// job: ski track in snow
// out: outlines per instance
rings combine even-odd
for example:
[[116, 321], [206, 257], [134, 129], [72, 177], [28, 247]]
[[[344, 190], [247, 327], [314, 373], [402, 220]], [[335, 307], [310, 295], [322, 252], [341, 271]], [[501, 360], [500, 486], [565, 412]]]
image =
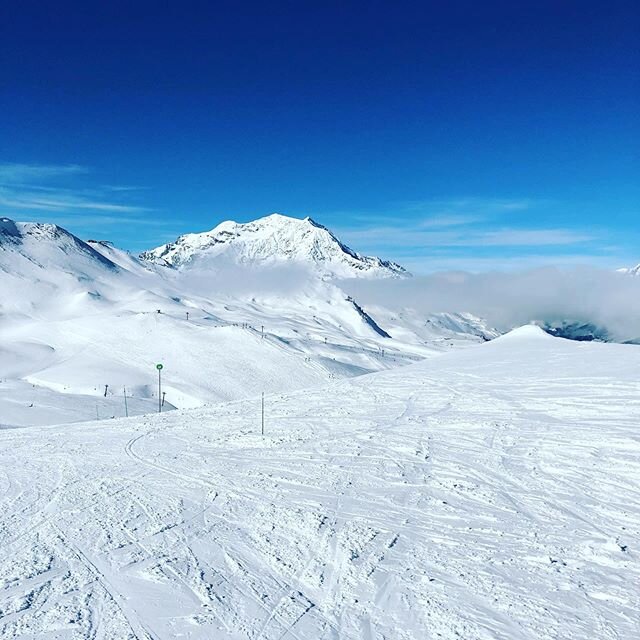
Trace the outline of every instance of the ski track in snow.
[[166, 414], [75, 425], [4, 430], [0, 437], [0, 638], [132, 638], [373, 639], [631, 639], [640, 635], [640, 567], [637, 544], [640, 537], [640, 387], [631, 373], [640, 370], [640, 348], [615, 345], [581, 345], [525, 333], [519, 340], [500, 340], [420, 364], [337, 383], [325, 388], [267, 397], [266, 437], [260, 438], [260, 400], [253, 399]]

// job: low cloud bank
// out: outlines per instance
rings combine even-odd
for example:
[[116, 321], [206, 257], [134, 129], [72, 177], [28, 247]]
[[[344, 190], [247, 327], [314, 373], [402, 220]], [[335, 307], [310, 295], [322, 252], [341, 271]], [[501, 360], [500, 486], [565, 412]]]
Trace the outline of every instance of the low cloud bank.
[[475, 274], [452, 272], [400, 280], [367, 281], [361, 280], [345, 280], [339, 284], [365, 307], [378, 305], [388, 308], [410, 308], [421, 314], [440, 312], [469, 312], [484, 318], [497, 329], [504, 331], [534, 321], [558, 324], [564, 322], [591, 323], [606, 330], [612, 339], [618, 341], [634, 340], [640, 338], [640, 277], [614, 272], [588, 268], [561, 269], [557, 268], [543, 268], [517, 273], [493, 273]]
[[283, 296], [290, 296], [310, 290], [316, 280], [310, 270], [298, 265], [270, 265], [258, 266], [249, 264], [242, 265], [219, 263], [221, 264], [197, 266], [176, 273], [176, 282], [183, 291], [197, 295], [230, 297], [234, 298], [261, 297], [266, 295]]
[[[563, 323], [591, 324], [605, 332], [611, 340], [622, 342], [640, 339], [640, 277], [592, 268], [563, 268], [549, 267], [519, 272], [492, 272], [477, 274], [461, 272], [448, 272], [404, 279], [349, 279], [335, 282], [346, 294], [350, 295], [367, 311], [375, 313], [373, 307], [378, 306], [393, 310], [410, 309], [421, 315], [442, 312], [468, 312], [483, 318], [496, 329], [503, 331], [534, 321], [560, 327]], [[316, 274], [296, 264], [262, 266], [221, 264], [186, 270], [176, 275], [176, 283], [187, 294], [247, 299], [255, 297], [260, 300], [270, 296], [289, 298], [299, 296], [330, 296], [331, 284], [319, 281]]]

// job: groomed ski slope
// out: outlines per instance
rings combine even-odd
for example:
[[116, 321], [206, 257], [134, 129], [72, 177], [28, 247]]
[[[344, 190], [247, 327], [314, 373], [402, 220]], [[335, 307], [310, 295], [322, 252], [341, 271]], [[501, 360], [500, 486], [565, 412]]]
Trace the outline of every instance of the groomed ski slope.
[[640, 347], [577, 343], [552, 338], [528, 326], [492, 342], [408, 366], [284, 396], [267, 396], [265, 438], [260, 437], [260, 403], [254, 400], [97, 423], [0, 431], [0, 638], [113, 638], [394, 639], [630, 639], [640, 637], [640, 536]]

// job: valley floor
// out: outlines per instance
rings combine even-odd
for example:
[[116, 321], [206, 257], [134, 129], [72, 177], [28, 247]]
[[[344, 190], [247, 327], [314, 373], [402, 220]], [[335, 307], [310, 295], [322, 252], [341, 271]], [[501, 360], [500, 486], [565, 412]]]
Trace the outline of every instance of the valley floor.
[[632, 639], [640, 636], [640, 383], [640, 347], [574, 343], [549, 337], [534, 328], [524, 328], [497, 340], [406, 367], [334, 383], [327, 387], [266, 398], [266, 436], [260, 436], [260, 403], [255, 399], [165, 414], [57, 427], [35, 427], [0, 431], [0, 638], [112, 638], [394, 639]]

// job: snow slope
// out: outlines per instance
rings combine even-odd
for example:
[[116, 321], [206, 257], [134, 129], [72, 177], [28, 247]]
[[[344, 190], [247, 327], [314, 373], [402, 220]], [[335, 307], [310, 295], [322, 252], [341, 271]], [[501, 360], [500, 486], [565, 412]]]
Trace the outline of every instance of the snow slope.
[[[289, 391], [404, 364], [436, 354], [452, 344], [467, 345], [480, 340], [473, 325], [476, 320], [461, 318], [460, 325], [416, 332], [407, 327], [390, 332], [331, 281], [322, 278], [317, 271], [297, 268], [295, 260], [276, 267], [257, 262], [239, 267], [232, 261], [220, 258], [215, 265], [189, 263], [189, 269], [171, 269], [141, 260], [107, 242], [83, 241], [55, 225], [13, 222], [3, 218], [0, 228], [0, 427], [59, 423], [125, 415], [124, 393], [130, 394], [129, 415], [150, 411], [157, 403], [156, 362], [164, 363], [166, 408], [198, 406], [210, 401], [231, 400], [265, 392]], [[307, 222], [298, 221], [324, 237], [330, 233]]]
[[395, 263], [358, 254], [342, 243], [326, 228], [308, 217], [303, 220], [277, 214], [273, 214], [245, 224], [227, 221], [207, 232], [180, 236], [176, 241], [140, 254], [143, 260], [174, 267], [181, 267], [196, 262], [201, 268], [204, 262], [210, 269], [220, 261], [257, 264], [270, 264], [288, 261], [314, 266], [321, 275], [345, 277], [395, 277], [408, 275], [404, 268]]
[[118, 266], [86, 243], [60, 227], [51, 224], [15, 222], [6, 218], [0, 218], [0, 282], [1, 286], [0, 311], [3, 317], [10, 313], [18, 314], [45, 313], [53, 306], [59, 310], [62, 306], [59, 295], [69, 302], [81, 291], [86, 292], [95, 285], [114, 278], [118, 271]]
[[257, 398], [203, 408], [109, 422], [0, 431], [0, 638], [132, 638], [375, 639], [632, 639], [640, 634], [640, 440], [638, 436], [640, 346], [569, 342], [548, 336], [536, 327], [526, 327], [497, 340], [412, 365], [286, 395], [267, 396], [265, 437], [260, 436], [260, 404]]

